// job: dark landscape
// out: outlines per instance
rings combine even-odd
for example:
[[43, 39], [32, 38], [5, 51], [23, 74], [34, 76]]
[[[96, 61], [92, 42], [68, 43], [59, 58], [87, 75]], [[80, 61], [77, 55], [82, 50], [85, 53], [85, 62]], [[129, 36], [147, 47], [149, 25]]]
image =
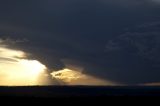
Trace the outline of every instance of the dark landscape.
[[99, 97], [122, 96], [160, 96], [160, 87], [156, 86], [157, 87], [153, 86], [27, 86], [11, 87], [7, 87], [1, 86], [0, 89], [0, 96], [3, 97], [20, 97], [39, 98], [63, 98], [82, 97]]

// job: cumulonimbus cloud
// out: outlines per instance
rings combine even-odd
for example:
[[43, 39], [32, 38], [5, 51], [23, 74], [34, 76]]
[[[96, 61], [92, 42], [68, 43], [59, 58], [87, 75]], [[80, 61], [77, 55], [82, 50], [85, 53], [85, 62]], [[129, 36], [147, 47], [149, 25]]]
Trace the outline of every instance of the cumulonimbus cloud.
[[[0, 4], [1, 18], [0, 22], [4, 22], [4, 25], [1, 24], [0, 29], [0, 36], [9, 36], [17, 38], [21, 38], [23, 37], [29, 39], [30, 42], [23, 45], [19, 44], [16, 45], [17, 48], [33, 55], [30, 59], [38, 60], [44, 64], [52, 71], [57, 71], [62, 70], [66, 68], [65, 63], [60, 60], [64, 59], [67, 58], [67, 59], [79, 61], [84, 69], [81, 75], [83, 74], [97, 77], [101, 79], [117, 81], [128, 84], [159, 81], [159, 71], [152, 71], [159, 66], [159, 63], [154, 64], [154, 62], [146, 61], [141, 58], [159, 60], [159, 52], [153, 52], [154, 50], [158, 50], [158, 46], [153, 50], [149, 50], [147, 44], [142, 44], [141, 39], [132, 41], [137, 43], [132, 43], [126, 44], [126, 41], [124, 39], [125, 37], [118, 38], [119, 34], [130, 34], [126, 35], [132, 40], [132, 36], [128, 35], [135, 34], [137, 36], [143, 34], [148, 34], [152, 33], [152, 30], [159, 30], [157, 26], [156, 28], [150, 25], [150, 29], [146, 28], [141, 29], [135, 28], [139, 30], [134, 33], [127, 33], [122, 28], [130, 27], [127, 29], [134, 29], [132, 26], [148, 21], [151, 22], [154, 20], [159, 20], [159, 11], [158, 6], [153, 6], [153, 0], [95, 0], [91, 1], [81, 0], [71, 0], [67, 1], [63, 0], [61, 2], [57, 1], [49, 0], [39, 0], [38, 3], [34, 1], [17, 2], [21, 0], [17, 0], [12, 3], [5, 2]], [[128, 51], [137, 50], [138, 48], [138, 52], [131, 52], [132, 56]], [[14, 61], [9, 58], [5, 58], [5, 61]], [[15, 42], [9, 41], [7, 42], [12, 42], [12, 47]], [[158, 4], [158, 1], [154, 1], [154, 2]], [[4, 61], [4, 57], [0, 59]], [[125, 43], [125, 44], [120, 44], [118, 43]], [[135, 44], [141, 46], [135, 46]], [[147, 49], [147, 53], [145, 52]], [[72, 69], [72, 71], [76, 71]], [[64, 71], [60, 71], [61, 73]]]

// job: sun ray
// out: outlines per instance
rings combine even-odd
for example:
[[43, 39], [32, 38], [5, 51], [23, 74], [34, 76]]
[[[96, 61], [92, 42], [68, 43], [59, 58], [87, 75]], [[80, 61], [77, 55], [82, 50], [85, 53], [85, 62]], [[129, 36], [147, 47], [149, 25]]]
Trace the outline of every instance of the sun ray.
[[[35, 60], [27, 59], [26, 55], [28, 55], [24, 52], [19, 50], [10, 49], [3, 46], [0, 46], [0, 85], [7, 86], [17, 86], [34, 85], [41, 85], [45, 84], [40, 82], [44, 82], [40, 80], [48, 77], [46, 77], [47, 71], [47, 67], [37, 60]], [[43, 77], [45, 78], [42, 78]]]

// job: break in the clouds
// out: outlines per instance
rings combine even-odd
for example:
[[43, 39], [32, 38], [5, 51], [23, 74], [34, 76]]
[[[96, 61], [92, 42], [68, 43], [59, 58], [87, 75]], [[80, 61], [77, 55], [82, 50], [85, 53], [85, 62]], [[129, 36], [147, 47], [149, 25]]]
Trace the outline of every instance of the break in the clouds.
[[[40, 61], [31, 59], [28, 58], [28, 54], [23, 51], [9, 48], [9, 46], [5, 44], [8, 40], [4, 40], [0, 39], [0, 86], [26, 86], [45, 85], [115, 85], [115, 83], [104, 80], [98, 79], [98, 78], [83, 74], [82, 71], [83, 70], [73, 70], [66, 68], [62, 70], [50, 72], [48, 72], [49, 69], [43, 64]], [[15, 42], [17, 42], [10, 39], [9, 41]]]
[[[25, 1], [15, 0], [16, 1], [6, 0], [0, 2], [0, 37], [7, 40], [7, 44], [11, 45], [13, 50], [20, 50], [26, 53], [30, 53], [27, 58], [33, 60], [38, 60], [40, 63], [45, 65], [50, 73], [57, 71], [56, 77], [61, 80], [57, 82], [65, 81], [62, 83], [67, 83], [68, 79], [64, 79], [68, 73], [73, 73], [70, 75], [82, 75], [86, 77], [80, 77], [82, 82], [85, 79], [89, 80], [93, 78], [103, 81], [120, 83], [121, 84], [132, 84], [153, 83], [160, 82], [159, 74], [160, 64], [159, 34], [160, 26], [160, 16], [159, 12], [160, 10], [158, 0], [91, 0], [62, 0], [58, 1], [52, 0], [43, 0], [33, 1], [29, 0]], [[82, 67], [83, 71], [79, 74], [77, 74], [75, 69], [71, 69], [66, 66], [66, 64], [71, 66]], [[14, 61], [4, 56], [1, 60], [10, 61]], [[74, 82], [82, 83], [78, 81], [73, 78]], [[72, 70], [66, 72], [64, 69]], [[8, 39], [14, 39], [14, 42]], [[86, 78], [87, 75], [90, 78]]]
[[47, 67], [37, 60], [35, 60], [27, 59], [27, 53], [24, 52], [19, 50], [15, 50], [7, 47], [7, 45], [2, 44], [3, 40], [1, 40], [0, 47], [0, 86], [20, 86], [37, 85], [49, 85], [48, 73], [46, 72], [47, 68]]

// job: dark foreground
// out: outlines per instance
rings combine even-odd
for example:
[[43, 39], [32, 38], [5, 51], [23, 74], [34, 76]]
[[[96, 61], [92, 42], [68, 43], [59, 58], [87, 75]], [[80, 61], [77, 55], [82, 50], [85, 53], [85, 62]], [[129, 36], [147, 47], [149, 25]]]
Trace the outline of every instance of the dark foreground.
[[26, 87], [24, 86], [20, 87], [0, 87], [0, 96], [3, 97], [23, 97], [40, 98], [63, 98], [80, 97], [98, 97], [123, 96], [160, 96], [160, 87], [145, 87], [139, 86], [141, 87], [133, 86], [126, 86], [122, 87], [118, 86], [117, 87], [113, 86], [114, 87], [90, 86], [30, 86], [32, 87], [28, 86]]

